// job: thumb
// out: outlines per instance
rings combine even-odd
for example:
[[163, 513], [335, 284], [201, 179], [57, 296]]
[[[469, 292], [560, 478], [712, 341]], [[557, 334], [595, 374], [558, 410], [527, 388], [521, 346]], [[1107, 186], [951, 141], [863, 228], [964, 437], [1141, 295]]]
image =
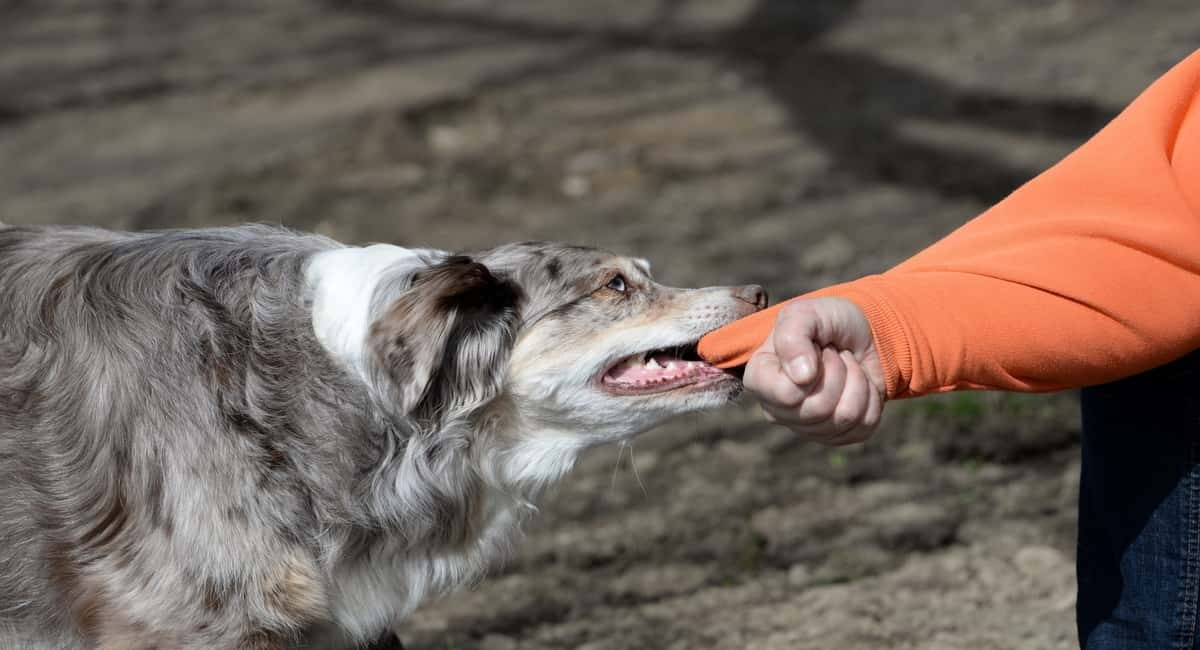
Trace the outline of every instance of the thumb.
[[805, 385], [814, 381], [819, 373], [819, 356], [817, 342], [819, 328], [818, 315], [809, 301], [799, 300], [785, 305], [781, 308], [771, 333], [771, 345], [781, 367], [792, 382], [798, 385]]

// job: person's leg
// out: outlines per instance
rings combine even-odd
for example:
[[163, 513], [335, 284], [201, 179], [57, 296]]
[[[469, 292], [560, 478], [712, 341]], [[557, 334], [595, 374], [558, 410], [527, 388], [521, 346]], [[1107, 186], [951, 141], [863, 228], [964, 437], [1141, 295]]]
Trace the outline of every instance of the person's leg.
[[1132, 378], [1082, 391], [1083, 451], [1079, 511], [1077, 620], [1081, 646], [1089, 650], [1198, 648], [1197, 609], [1200, 586], [1200, 353], [1177, 362]]

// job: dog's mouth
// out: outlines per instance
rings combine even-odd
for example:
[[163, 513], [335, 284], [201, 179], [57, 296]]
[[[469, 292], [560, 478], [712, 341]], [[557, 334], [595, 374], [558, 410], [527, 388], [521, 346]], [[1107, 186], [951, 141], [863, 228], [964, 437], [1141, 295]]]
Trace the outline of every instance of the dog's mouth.
[[645, 395], [665, 392], [686, 387], [705, 385], [734, 377], [728, 373], [702, 360], [697, 352], [695, 342], [674, 347], [651, 350], [624, 358], [608, 369], [601, 378], [601, 385], [610, 392], [623, 395]]

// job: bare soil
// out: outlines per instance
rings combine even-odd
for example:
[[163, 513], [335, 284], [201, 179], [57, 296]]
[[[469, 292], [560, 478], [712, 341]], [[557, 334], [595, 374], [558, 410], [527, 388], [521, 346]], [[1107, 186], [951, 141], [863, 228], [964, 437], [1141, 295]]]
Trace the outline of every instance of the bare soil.
[[[962, 0], [883, 0], [435, 1], [0, 0], [0, 219], [12, 223], [83, 223], [139, 229], [263, 221], [314, 230], [351, 242], [381, 241], [462, 249], [533, 238], [571, 240], [650, 258], [660, 279], [678, 286], [762, 282], [777, 298], [886, 269], [962, 223], [1084, 141], [1148, 83], [1200, 43], [1200, 4], [1190, 0]], [[638, 439], [631, 455], [615, 448], [595, 449], [548, 502], [517, 557], [478, 588], [423, 609], [400, 630], [409, 648], [432, 650], [903, 648], [1073, 648], [1073, 563], [1078, 421], [1074, 396], [960, 395], [892, 404], [877, 438], [855, 449], [819, 449], [761, 421], [751, 404], [678, 421]]]

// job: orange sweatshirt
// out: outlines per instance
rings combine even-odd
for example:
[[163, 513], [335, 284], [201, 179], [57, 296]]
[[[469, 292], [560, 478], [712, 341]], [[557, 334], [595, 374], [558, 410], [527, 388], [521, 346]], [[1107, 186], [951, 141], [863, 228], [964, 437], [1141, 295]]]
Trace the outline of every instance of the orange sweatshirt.
[[[812, 293], [842, 297], [857, 303], [868, 316], [884, 368], [889, 399], [967, 388], [1048, 391], [1108, 382], [1158, 366], [1200, 347], [1200, 54], [1199, 50], [1163, 76], [1086, 144], [989, 210], [890, 271]], [[715, 331], [700, 341], [700, 355], [723, 368], [742, 365], [767, 338], [779, 305]]]

